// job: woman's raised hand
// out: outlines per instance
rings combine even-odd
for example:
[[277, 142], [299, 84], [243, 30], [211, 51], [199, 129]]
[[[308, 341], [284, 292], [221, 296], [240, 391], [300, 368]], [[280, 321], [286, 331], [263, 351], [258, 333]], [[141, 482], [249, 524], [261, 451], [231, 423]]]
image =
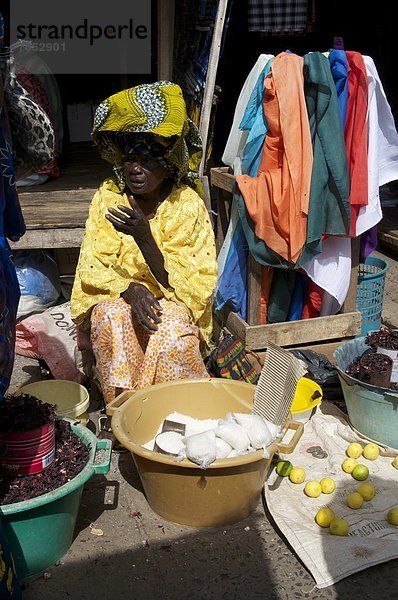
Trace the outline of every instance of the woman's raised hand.
[[109, 213], [105, 215], [105, 218], [112, 223], [116, 230], [127, 235], [131, 235], [139, 246], [149, 239], [147, 238], [152, 236], [149, 223], [147, 218], [132, 195], [129, 198], [131, 207], [127, 207], [122, 205], [118, 205], [118, 210], [109, 207]]
[[144, 285], [136, 283], [131, 283], [126, 291], [121, 294], [124, 300], [130, 305], [132, 310], [141, 326], [151, 334], [157, 331], [158, 329], [157, 325], [161, 322], [160, 314], [162, 313], [162, 309], [159, 303], [153, 295]]

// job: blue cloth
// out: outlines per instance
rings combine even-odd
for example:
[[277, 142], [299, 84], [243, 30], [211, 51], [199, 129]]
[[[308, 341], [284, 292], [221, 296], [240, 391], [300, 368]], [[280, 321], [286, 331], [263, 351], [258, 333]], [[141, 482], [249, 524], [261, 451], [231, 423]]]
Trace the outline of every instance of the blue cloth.
[[292, 296], [287, 319], [289, 321], [301, 320], [301, 317], [303, 308], [307, 293], [308, 283], [308, 277], [305, 273], [297, 272]]
[[[248, 266], [248, 244], [240, 218], [234, 231], [223, 271], [219, 277], [217, 288], [215, 304], [216, 310], [221, 310], [226, 304], [235, 312], [245, 320], [247, 320], [247, 288]], [[239, 128], [244, 131], [250, 131], [242, 152], [242, 173], [257, 176], [267, 129], [263, 108], [264, 79], [269, 72], [273, 58], [270, 59], [260, 74], [253, 89]], [[237, 203], [239, 216], [245, 211], [243, 198], [238, 192], [232, 201]]]
[[270, 71], [273, 59], [270, 59], [265, 66], [258, 78], [255, 86], [252, 91], [248, 104], [240, 125], [241, 130], [249, 132], [245, 145], [242, 151], [242, 174], [247, 174], [251, 176], [257, 176], [261, 159], [263, 147], [267, 131], [267, 125], [263, 108], [264, 84], [264, 80]]
[[345, 50], [331, 49], [329, 53], [329, 61], [333, 79], [335, 83], [337, 94], [342, 126], [344, 131], [348, 98], [348, 63]]

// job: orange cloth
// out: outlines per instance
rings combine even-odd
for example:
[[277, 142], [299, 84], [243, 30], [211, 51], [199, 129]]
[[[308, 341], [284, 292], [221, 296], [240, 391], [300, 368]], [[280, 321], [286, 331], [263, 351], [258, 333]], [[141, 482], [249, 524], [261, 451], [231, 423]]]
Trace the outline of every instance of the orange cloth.
[[348, 97], [345, 130], [345, 138], [348, 164], [351, 184], [349, 202], [351, 206], [351, 218], [350, 237], [356, 237], [356, 223], [360, 208], [368, 204], [368, 173], [367, 150], [367, 126], [366, 122], [368, 89], [366, 69], [362, 54], [352, 51], [346, 51], [348, 66]]
[[303, 65], [303, 58], [291, 53], [281, 53], [274, 59], [270, 72], [264, 82], [265, 89], [263, 109], [268, 128], [263, 148], [262, 158], [257, 178], [243, 175], [237, 177], [237, 182], [248, 212], [255, 225], [256, 235], [264, 241], [268, 247], [290, 262], [296, 262], [306, 241], [307, 220], [313, 157], [310, 129], [304, 94]]
[[260, 307], [260, 324], [267, 324], [267, 316], [270, 293], [273, 277], [274, 272], [273, 267], [267, 266], [262, 266], [261, 271], [261, 284]]

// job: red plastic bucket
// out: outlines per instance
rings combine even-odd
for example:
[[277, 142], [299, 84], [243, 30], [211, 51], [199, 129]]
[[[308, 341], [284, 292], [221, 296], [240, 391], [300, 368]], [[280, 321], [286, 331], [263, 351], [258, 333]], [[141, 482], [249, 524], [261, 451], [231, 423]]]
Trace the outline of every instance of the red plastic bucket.
[[50, 423], [41, 427], [25, 432], [20, 432], [0, 433], [0, 461], [2, 470], [5, 474], [13, 476], [39, 473], [51, 465], [55, 457], [55, 434], [54, 423]]

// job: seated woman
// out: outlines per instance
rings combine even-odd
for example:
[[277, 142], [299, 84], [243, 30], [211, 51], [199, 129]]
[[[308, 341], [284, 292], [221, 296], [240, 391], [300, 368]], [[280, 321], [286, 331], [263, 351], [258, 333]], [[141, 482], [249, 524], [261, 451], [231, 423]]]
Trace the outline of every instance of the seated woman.
[[202, 153], [201, 140], [196, 126], [187, 119], [185, 103], [179, 86], [168, 81], [138, 86], [115, 94], [100, 104], [94, 118], [93, 139], [103, 158], [113, 164], [116, 177], [105, 180], [98, 189], [91, 203], [71, 298], [72, 319], [89, 331], [105, 403], [109, 402], [124, 389], [141, 389], [150, 385], [171, 380], [209, 376], [201, 356], [212, 333], [212, 298], [217, 276], [215, 241], [210, 217], [200, 194], [200, 183], [197, 175]]

